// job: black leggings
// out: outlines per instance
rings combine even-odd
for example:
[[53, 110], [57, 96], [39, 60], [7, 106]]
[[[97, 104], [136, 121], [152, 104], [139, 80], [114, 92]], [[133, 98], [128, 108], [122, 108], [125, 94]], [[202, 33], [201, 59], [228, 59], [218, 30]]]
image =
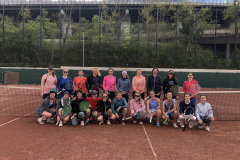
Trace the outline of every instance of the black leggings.
[[[200, 119], [204, 122], [202, 123], [206, 123], [206, 126], [210, 126], [211, 122], [211, 117], [205, 118], [204, 116], [200, 116]], [[198, 121], [197, 119], [198, 126], [199, 125], [200, 125]]]

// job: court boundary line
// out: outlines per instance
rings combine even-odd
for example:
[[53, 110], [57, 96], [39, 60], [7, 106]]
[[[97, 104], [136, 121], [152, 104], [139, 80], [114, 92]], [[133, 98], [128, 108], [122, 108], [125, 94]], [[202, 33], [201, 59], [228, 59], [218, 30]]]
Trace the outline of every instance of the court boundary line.
[[148, 141], [151, 149], [154, 157], [155, 157], [155, 160], [157, 160], [157, 157], [156, 152], [155, 152], [150, 140], [145, 128], [143, 124], [142, 126]]

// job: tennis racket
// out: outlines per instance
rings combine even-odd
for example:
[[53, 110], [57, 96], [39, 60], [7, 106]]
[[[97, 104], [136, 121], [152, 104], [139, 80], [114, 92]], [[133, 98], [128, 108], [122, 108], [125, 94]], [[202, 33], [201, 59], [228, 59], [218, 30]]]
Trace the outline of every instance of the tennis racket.
[[192, 96], [195, 97], [193, 96], [197, 95], [201, 88], [198, 84], [192, 84], [189, 89], [189, 93], [191, 97]]
[[[167, 122], [169, 118], [175, 115], [174, 113], [168, 112], [169, 113], [165, 114], [166, 119], [164, 120], [163, 124], [167, 124], [165, 123]], [[166, 116], [168, 116], [168, 119], [167, 118]]]
[[61, 115], [60, 119], [62, 120], [66, 117], [71, 113], [71, 107], [72, 106], [69, 105], [65, 106], [62, 108]]
[[204, 119], [209, 119], [210, 117], [210, 120], [212, 116], [213, 118], [213, 120], [217, 120], [218, 118], [218, 114], [217, 110], [213, 109], [208, 110], [205, 114]]
[[[188, 106], [184, 111], [185, 119], [184, 128], [183, 126], [183, 130], [184, 132], [187, 125], [188, 125], [191, 119], [191, 115], [194, 115], [194, 108], [190, 106]], [[189, 118], [186, 118], [187, 115]]]
[[170, 92], [171, 92], [173, 96], [178, 96], [179, 92], [179, 86], [177, 85], [175, 85], [170, 88]]
[[107, 90], [106, 90], [109, 95], [109, 91], [110, 92], [113, 91], [111, 92], [115, 91], [115, 87], [116, 85], [115, 84], [111, 84]]
[[102, 107], [103, 118], [102, 121], [99, 122], [99, 124], [100, 126], [103, 122], [104, 124], [104, 116], [106, 115], [107, 109], [108, 108], [111, 106], [107, 105], [104, 103], [104, 107]]
[[79, 82], [76, 86], [76, 88], [82, 91], [84, 90], [82, 89], [86, 89], [86, 79], [83, 79], [80, 81]]
[[85, 112], [89, 109], [89, 105], [90, 105], [88, 101], [82, 101], [79, 105], [79, 110], [83, 112]]
[[152, 123], [154, 114], [155, 114], [157, 110], [153, 109], [151, 109], [150, 112], [151, 112], [153, 116], [151, 116], [149, 122]]
[[[73, 89], [73, 81], [71, 80], [69, 80], [65, 85], [63, 89], [65, 89], [65, 91], [69, 91]], [[60, 91], [56, 94], [58, 95], [62, 92], [64, 91]]]
[[93, 85], [90, 90], [97, 90], [95, 91], [99, 92], [99, 89], [103, 89], [102, 85], [98, 83], [97, 83]]
[[142, 119], [147, 117], [148, 113], [146, 109], [145, 108], [141, 108], [137, 110], [136, 115], [136, 116], [127, 117], [126, 119], [129, 120], [127, 119], [136, 118]]

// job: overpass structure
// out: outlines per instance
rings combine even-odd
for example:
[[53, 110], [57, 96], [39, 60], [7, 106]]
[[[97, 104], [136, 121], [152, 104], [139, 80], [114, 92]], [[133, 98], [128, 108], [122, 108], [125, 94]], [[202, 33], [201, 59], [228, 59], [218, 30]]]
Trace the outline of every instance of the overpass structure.
[[[150, 1], [155, 4], [163, 4], [167, 5], [171, 4], [176, 5], [180, 5], [186, 1], [186, 0], [139, 0], [0, 0], [0, 5], [7, 5], [11, 6], [24, 5], [28, 5], [26, 6], [33, 5], [99, 5], [105, 2], [106, 4], [111, 5], [119, 4], [120, 5], [125, 5], [132, 6], [130, 5], [136, 6], [140, 6], [149, 4]], [[224, 7], [228, 6], [228, 2], [232, 2], [234, 0], [189, 0], [189, 2], [193, 2], [195, 5], [200, 6], [209, 6]]]

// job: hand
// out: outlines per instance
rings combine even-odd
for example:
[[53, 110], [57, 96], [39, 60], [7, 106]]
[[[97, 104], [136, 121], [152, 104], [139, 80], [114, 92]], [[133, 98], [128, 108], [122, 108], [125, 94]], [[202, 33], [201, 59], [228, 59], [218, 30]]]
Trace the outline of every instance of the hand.
[[104, 114], [107, 114], [107, 111], [105, 111]]
[[116, 110], [118, 113], [121, 107], [117, 107], [119, 108]]
[[190, 117], [191, 121], [193, 119], [193, 115], [191, 115]]
[[149, 112], [150, 117], [153, 117], [153, 114]]
[[201, 124], [203, 123], [202, 120], [197, 121]]
[[89, 108], [91, 108], [92, 107], [90, 103]]
[[42, 91], [41, 94], [42, 97], [44, 95]]
[[63, 91], [65, 91], [64, 87], [62, 90]]
[[179, 96], [176, 96], [176, 100], [179, 100]]
[[182, 116], [185, 117], [185, 114], [182, 113]]
[[71, 116], [76, 116], [78, 114], [75, 113]]
[[111, 99], [107, 99], [109, 100], [107, 101], [111, 103]]
[[215, 120], [214, 117], [211, 117], [211, 120]]
[[122, 91], [122, 95], [126, 94], [126, 92], [124, 91]]
[[89, 90], [89, 93], [93, 92], [91, 91], [93, 90]]

